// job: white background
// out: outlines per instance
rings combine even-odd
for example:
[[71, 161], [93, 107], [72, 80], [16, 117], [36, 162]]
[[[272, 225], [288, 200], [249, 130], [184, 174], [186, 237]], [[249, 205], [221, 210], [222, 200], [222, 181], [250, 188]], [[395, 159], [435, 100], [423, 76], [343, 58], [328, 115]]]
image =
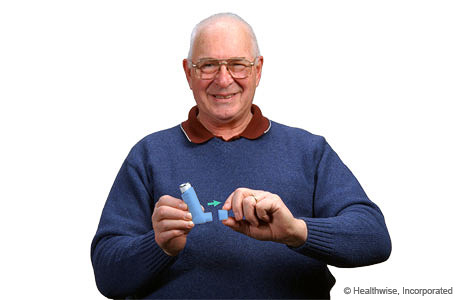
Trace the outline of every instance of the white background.
[[[459, 260], [458, 219], [460, 151], [459, 135], [460, 65], [460, 6], [458, 1], [225, 1], [112, 1], [1, 1], [0, 8], [0, 121], [1, 138], [0, 172], [1, 288], [3, 297], [19, 298], [38, 297], [74, 299], [102, 298], [96, 287], [90, 261], [90, 246], [107, 195], [123, 160], [132, 146], [147, 134], [176, 125], [185, 119], [194, 101], [183, 74], [181, 61], [187, 55], [190, 31], [196, 23], [213, 13], [229, 11], [237, 13], [253, 25], [265, 60], [262, 79], [254, 101], [268, 118], [324, 136], [360, 181], [369, 196], [384, 212], [393, 243], [393, 251], [389, 260], [381, 265], [352, 269], [330, 268], [337, 280], [331, 296], [336, 299], [371, 299], [379, 296], [346, 296], [343, 292], [344, 287], [415, 288], [454, 288], [454, 294], [460, 294], [458, 280]], [[388, 298], [417, 298], [401, 295]]]

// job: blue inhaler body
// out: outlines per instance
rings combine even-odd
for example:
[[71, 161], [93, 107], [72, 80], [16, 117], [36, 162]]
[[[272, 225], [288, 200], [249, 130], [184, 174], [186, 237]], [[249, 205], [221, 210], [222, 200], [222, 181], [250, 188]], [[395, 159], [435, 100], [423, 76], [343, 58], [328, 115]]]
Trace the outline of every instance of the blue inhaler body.
[[207, 222], [211, 222], [213, 220], [211, 212], [205, 213], [203, 212], [199, 201], [194, 189], [190, 183], [185, 183], [180, 185], [181, 197], [188, 206], [189, 210], [192, 215], [192, 220], [194, 224], [203, 224]]

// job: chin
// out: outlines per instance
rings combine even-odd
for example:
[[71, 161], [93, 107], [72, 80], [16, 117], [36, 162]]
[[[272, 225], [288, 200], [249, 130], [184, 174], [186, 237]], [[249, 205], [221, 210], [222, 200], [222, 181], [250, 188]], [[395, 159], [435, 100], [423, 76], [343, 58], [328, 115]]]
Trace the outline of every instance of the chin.
[[232, 109], [231, 108], [227, 108], [221, 107], [222, 108], [215, 109], [213, 110], [213, 114], [214, 118], [218, 119], [222, 121], [226, 121], [231, 120], [236, 116], [236, 112]]
[[237, 115], [243, 108], [240, 104], [239, 101], [229, 100], [225, 101], [219, 100], [221, 101], [213, 101], [210, 108], [210, 112], [216, 117], [220, 119], [231, 119]]

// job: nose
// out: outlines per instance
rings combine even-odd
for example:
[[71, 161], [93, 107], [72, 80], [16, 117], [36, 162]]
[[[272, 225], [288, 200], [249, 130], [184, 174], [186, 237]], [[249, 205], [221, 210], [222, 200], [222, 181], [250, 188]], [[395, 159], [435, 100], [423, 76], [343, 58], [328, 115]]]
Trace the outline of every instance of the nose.
[[219, 85], [219, 86], [224, 88], [229, 86], [229, 85], [233, 83], [233, 78], [229, 72], [226, 65], [222, 64], [220, 67], [219, 71], [216, 75], [214, 82]]

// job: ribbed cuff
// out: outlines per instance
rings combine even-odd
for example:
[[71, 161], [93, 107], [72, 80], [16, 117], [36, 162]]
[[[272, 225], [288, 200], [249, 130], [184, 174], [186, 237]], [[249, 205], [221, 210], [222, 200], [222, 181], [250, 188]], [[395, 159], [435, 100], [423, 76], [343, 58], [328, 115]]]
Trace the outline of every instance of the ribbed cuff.
[[151, 231], [142, 236], [142, 238], [139, 242], [139, 252], [141, 256], [146, 268], [156, 275], [176, 261], [177, 257], [172, 257], [166, 254], [157, 244], [155, 240], [155, 235], [153, 229]]
[[301, 219], [305, 221], [307, 225], [307, 239], [305, 243], [299, 247], [295, 248], [289, 247], [293, 250], [301, 254], [323, 259], [330, 256], [334, 252], [334, 243], [333, 234], [334, 230], [333, 226], [330, 221], [324, 218], [306, 218], [302, 217]]

